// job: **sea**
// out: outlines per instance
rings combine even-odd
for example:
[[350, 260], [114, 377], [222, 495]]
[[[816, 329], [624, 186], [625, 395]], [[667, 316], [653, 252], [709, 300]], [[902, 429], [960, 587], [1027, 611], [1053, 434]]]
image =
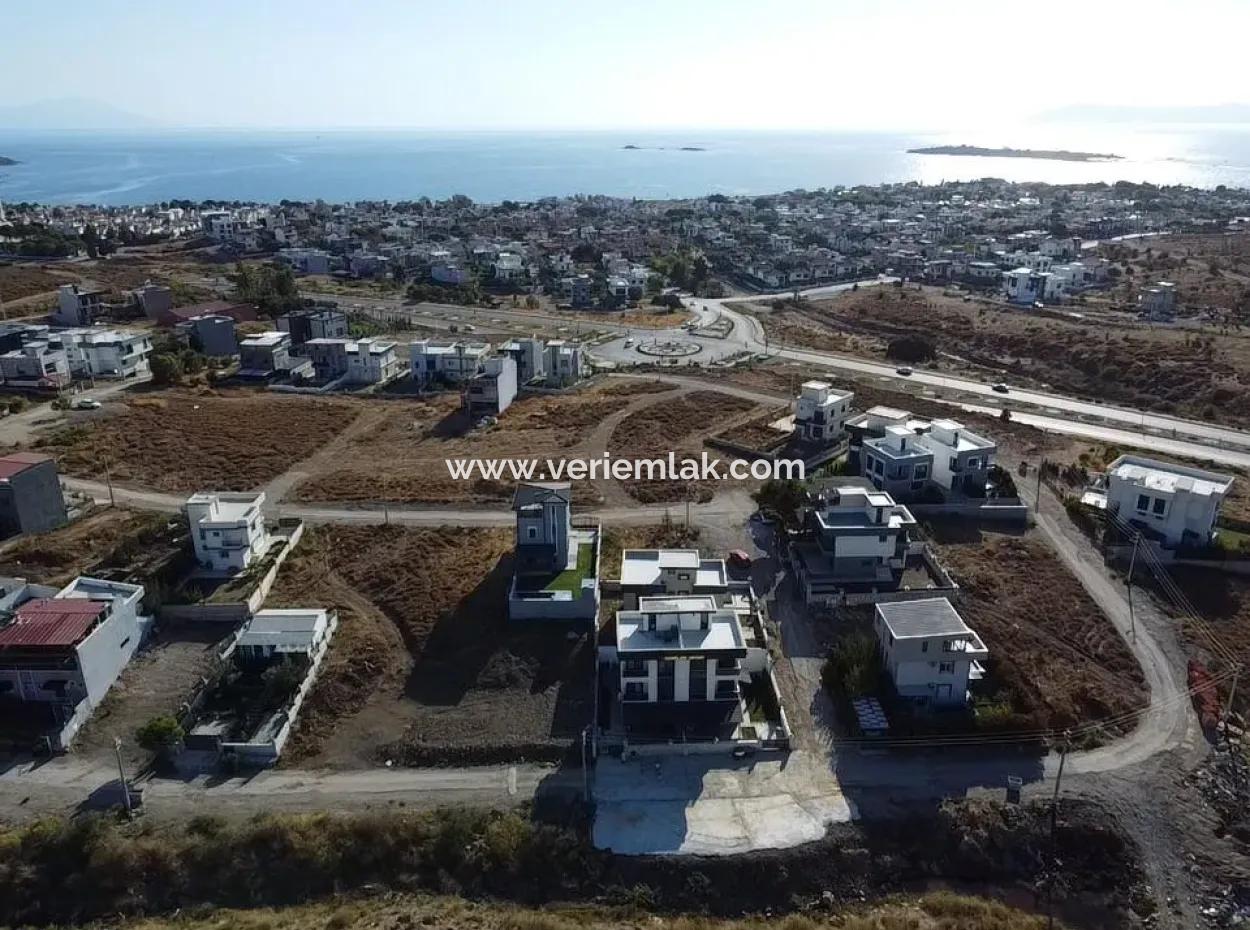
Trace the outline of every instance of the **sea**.
[[[927, 183], [993, 177], [1025, 182], [1076, 183], [1124, 180], [1211, 188], [1219, 186], [1250, 188], [1250, 123], [1217, 125], [1077, 126], [1002, 127], [974, 132], [665, 132], [169, 131], [115, 132], [0, 130], [0, 153], [20, 163], [0, 168], [0, 201], [129, 205], [181, 199], [258, 201], [444, 198], [458, 193], [484, 203], [586, 193], [661, 200], [711, 194], [754, 195], [792, 190], [913, 181]], [[909, 154], [907, 149], [940, 144], [1056, 149], [1118, 154], [1123, 160], [1079, 162], [1033, 159]]]

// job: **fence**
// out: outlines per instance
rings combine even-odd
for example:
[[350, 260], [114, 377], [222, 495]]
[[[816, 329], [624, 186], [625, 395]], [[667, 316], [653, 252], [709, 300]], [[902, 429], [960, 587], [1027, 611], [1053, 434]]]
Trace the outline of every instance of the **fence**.
[[999, 499], [1011, 501], [1007, 503], [992, 503], [984, 501], [964, 502], [950, 502], [926, 504], [909, 504], [909, 508], [916, 517], [954, 516], [988, 522], [1026, 524], [1028, 519], [1028, 507], [1016, 499]]

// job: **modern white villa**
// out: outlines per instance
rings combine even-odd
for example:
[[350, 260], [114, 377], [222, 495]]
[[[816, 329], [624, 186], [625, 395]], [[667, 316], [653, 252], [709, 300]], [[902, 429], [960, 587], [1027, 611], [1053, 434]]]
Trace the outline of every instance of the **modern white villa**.
[[1168, 463], [1137, 455], [1121, 455], [1107, 468], [1105, 495], [1083, 498], [1096, 506], [1103, 506], [1110, 513], [1168, 547], [1208, 545], [1214, 539], [1222, 501], [1231, 489], [1234, 479], [1229, 475]]
[[599, 610], [599, 558], [600, 530], [597, 521], [576, 521], [571, 516], [571, 485], [567, 482], [519, 484], [514, 496], [513, 506], [516, 516], [515, 571], [509, 594], [509, 617], [513, 620], [570, 620], [594, 622]]
[[875, 608], [874, 626], [883, 662], [899, 696], [922, 706], [947, 707], [967, 704], [969, 683], [984, 676], [982, 661], [988, 658], [989, 652], [980, 638], [966, 623], [945, 597], [879, 604]]
[[827, 382], [812, 380], [802, 384], [798, 398], [794, 401], [795, 433], [799, 439], [810, 442], [823, 443], [840, 439], [844, 432], [844, 425], [854, 397], [853, 392], [837, 390]]
[[185, 507], [197, 561], [202, 569], [209, 572], [228, 574], [240, 572], [265, 554], [270, 544], [263, 518], [264, 493], [199, 492], [188, 499]]

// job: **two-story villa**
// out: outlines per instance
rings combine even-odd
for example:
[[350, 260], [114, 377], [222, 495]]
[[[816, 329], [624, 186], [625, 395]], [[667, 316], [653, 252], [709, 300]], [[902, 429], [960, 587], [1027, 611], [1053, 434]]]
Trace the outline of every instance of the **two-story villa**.
[[511, 619], [553, 619], [595, 621], [599, 605], [599, 525], [594, 522], [575, 522], [571, 517], [571, 485], [567, 482], [533, 482], [519, 485], [515, 493], [513, 507], [516, 517], [515, 572], [509, 595], [509, 615]]
[[799, 395], [794, 403], [796, 436], [804, 441], [822, 443], [840, 439], [844, 432], [844, 425], [854, 396], [853, 392], [836, 390], [827, 382], [812, 380], [802, 384]]
[[263, 520], [264, 493], [227, 493], [199, 492], [188, 499], [185, 508], [197, 561], [204, 570], [227, 574], [242, 571], [266, 553], [270, 542]]
[[1222, 501], [1231, 489], [1234, 480], [1231, 476], [1134, 455], [1121, 455], [1107, 469], [1106, 505], [1109, 512], [1170, 547], [1185, 545], [1202, 546], [1209, 544], [1214, 534]]
[[899, 696], [923, 705], [952, 706], [967, 704], [969, 683], [983, 677], [984, 669], [981, 662], [989, 657], [988, 650], [977, 634], [971, 630], [945, 597], [905, 602], [876, 604], [874, 624], [882, 660]]

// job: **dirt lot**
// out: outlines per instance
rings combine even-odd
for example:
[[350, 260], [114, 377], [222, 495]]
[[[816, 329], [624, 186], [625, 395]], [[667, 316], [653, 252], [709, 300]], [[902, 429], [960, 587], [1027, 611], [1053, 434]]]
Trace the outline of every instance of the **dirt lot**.
[[600, 392], [606, 396], [633, 396], [649, 394], [667, 393], [676, 390], [676, 385], [661, 381], [647, 381], [634, 379], [612, 381]]
[[[1161, 595], [1160, 601], [1172, 605], [1171, 611], [1180, 621], [1181, 638], [1188, 656], [1201, 662], [1215, 675], [1229, 671], [1231, 662], [1213, 652], [1209, 633], [1233, 656], [1243, 669], [1250, 667], [1250, 578], [1223, 573], [1209, 569], [1184, 566], [1172, 566], [1168, 571], [1172, 579], [1204, 623], [1202, 631], [1190, 620], [1188, 612], [1177, 608], [1171, 598]], [[1238, 686], [1237, 710], [1250, 721], [1250, 688], [1244, 673]], [[1222, 701], [1228, 697], [1228, 682], [1219, 685]], [[1148, 582], [1146, 578], [1139, 577], [1139, 581]]]
[[[876, 341], [857, 346], [858, 353], [884, 357], [884, 343], [900, 335], [923, 335], [932, 340], [944, 363], [966, 372], [970, 366], [982, 368], [984, 376], [1049, 387], [1068, 393], [1156, 410], [1236, 423], [1250, 420], [1250, 334], [1227, 333], [1224, 337], [1126, 322], [1118, 325], [1097, 324], [1064, 312], [1031, 313], [947, 297], [934, 288], [871, 288], [830, 299], [790, 304], [778, 315], [777, 324], [801, 328], [773, 338], [795, 342], [810, 330], [815, 335], [798, 343], [820, 349], [839, 348], [822, 342], [825, 337]], [[773, 314], [765, 308], [766, 326]]]
[[[475, 429], [459, 408], [458, 398], [450, 394], [425, 401], [394, 401], [373, 427], [350, 437], [323, 468], [294, 488], [294, 498], [301, 501], [389, 501], [419, 503], [497, 503], [511, 500], [516, 481], [479, 479], [473, 481], [452, 479], [444, 464], [447, 458], [560, 457], [593, 452], [595, 428], [630, 404], [631, 397], [592, 391], [556, 396], [522, 398], [513, 404], [492, 428]], [[597, 503], [601, 496], [586, 483], [575, 488], [577, 503]]]
[[247, 491], [274, 478], [330, 441], [354, 419], [360, 408], [354, 402], [245, 392], [168, 390], [147, 393], [86, 416], [76, 416], [71, 424], [53, 431], [36, 442], [39, 449], [55, 456], [63, 474], [103, 480], [103, 457], [107, 454], [113, 480], [169, 492], [192, 492], [203, 489]]
[[150, 755], [136, 744], [135, 732], [155, 716], [177, 713], [203, 678], [207, 678], [217, 662], [217, 653], [224, 639], [234, 631], [228, 624], [200, 623], [166, 624], [131, 661], [75, 739], [74, 750], [77, 754], [95, 758], [112, 757], [114, 750], [114, 736], [122, 739], [124, 756], [129, 766], [136, 767], [149, 762]]
[[1135, 311], [1137, 296], [1144, 287], [1153, 286], [1158, 280], [1167, 280], [1177, 285], [1181, 315], [1201, 314], [1216, 322], [1236, 327], [1250, 322], [1250, 234], [1210, 235], [1187, 234], [1108, 244], [1100, 246], [1100, 255], [1116, 263], [1120, 276], [1115, 286], [1105, 295], [1091, 295], [1087, 302]]
[[717, 439], [759, 451], [771, 451], [786, 442], [790, 434], [773, 428], [772, 424], [788, 415], [788, 408], [779, 407], [751, 420], [741, 423], [716, 435]]
[[[699, 457], [703, 439], [749, 413], [757, 411], [758, 405], [749, 400], [712, 391], [697, 391], [651, 405], [630, 414], [614, 429], [608, 442], [608, 450], [614, 455], [647, 458], [667, 456], [670, 451], [676, 452], [679, 459], [684, 455]], [[630, 497], [644, 503], [656, 503], [710, 500], [715, 492], [714, 482], [701, 480], [673, 481], [637, 479], [622, 483]]]
[[61, 284], [75, 282], [80, 279], [76, 276], [63, 271], [55, 272], [36, 265], [20, 264], [0, 265], [0, 303], [6, 304], [20, 299], [53, 293]]
[[335, 527], [311, 531], [284, 567], [266, 606], [329, 605], [339, 610], [340, 626], [321, 675], [306, 705], [285, 761], [305, 766], [344, 768], [371, 766], [389, 758], [406, 764], [463, 764], [559, 757], [590, 718], [592, 701], [592, 645], [586, 636], [570, 640], [564, 628], [509, 626], [506, 615], [506, 594], [511, 577], [512, 532], [505, 530], [478, 530]]
[[[986, 533], [955, 523], [927, 524], [939, 556], [963, 589], [964, 597], [957, 607], [967, 624], [981, 635], [991, 654], [986, 667], [991, 684], [1033, 728], [1060, 729], [1145, 708], [1147, 696], [1138, 664], [1109, 619], [1045, 543], [1031, 533], [1021, 536]], [[1110, 724], [1107, 734], [1117, 734], [1131, 729], [1131, 724]]]
[[9, 542], [0, 549], [0, 576], [24, 577], [30, 582], [62, 586], [97, 563], [123, 561], [117, 556], [143, 555], [139, 550], [150, 547], [153, 535], [162, 532], [169, 521], [168, 515], [136, 512], [118, 508], [100, 508], [67, 526], [45, 533], [22, 537]]

